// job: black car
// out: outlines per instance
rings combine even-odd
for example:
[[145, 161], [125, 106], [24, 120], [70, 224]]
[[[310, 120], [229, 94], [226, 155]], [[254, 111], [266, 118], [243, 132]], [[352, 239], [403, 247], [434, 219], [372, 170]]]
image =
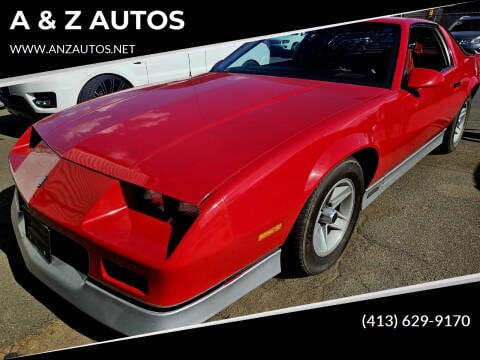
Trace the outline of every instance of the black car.
[[480, 54], [480, 16], [463, 16], [456, 20], [448, 29], [459, 44], [465, 51], [469, 53]]

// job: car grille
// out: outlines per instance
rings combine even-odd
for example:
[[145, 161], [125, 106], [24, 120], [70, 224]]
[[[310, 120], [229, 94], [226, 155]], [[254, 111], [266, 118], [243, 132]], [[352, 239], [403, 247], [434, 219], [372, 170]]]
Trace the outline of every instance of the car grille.
[[83, 246], [67, 237], [53, 230], [52, 243], [52, 254], [62, 260], [66, 263], [70, 265], [78, 271], [84, 274], [88, 274], [89, 262], [88, 252], [86, 250]]

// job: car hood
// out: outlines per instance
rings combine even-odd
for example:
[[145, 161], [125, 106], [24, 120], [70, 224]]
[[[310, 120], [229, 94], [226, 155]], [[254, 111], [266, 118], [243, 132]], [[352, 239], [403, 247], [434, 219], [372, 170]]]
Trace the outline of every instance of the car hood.
[[102, 97], [70, 108], [47, 118], [35, 124], [35, 130], [51, 148], [64, 158], [110, 176], [161, 192], [170, 196], [197, 204], [220, 184], [256, 159], [300, 132], [318, 123], [345, 109], [377, 96], [389, 90], [380, 88], [307, 80], [242, 74], [210, 73], [187, 80], [150, 87], [138, 88]]

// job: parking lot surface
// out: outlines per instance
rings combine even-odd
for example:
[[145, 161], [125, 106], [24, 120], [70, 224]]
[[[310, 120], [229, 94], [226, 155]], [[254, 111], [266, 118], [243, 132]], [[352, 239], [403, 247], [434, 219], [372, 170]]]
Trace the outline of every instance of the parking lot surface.
[[[212, 318], [216, 320], [365, 293], [476, 273], [480, 272], [480, 193], [478, 181], [480, 174], [480, 95], [474, 99], [471, 117], [459, 148], [450, 155], [429, 155], [405, 175], [362, 213], [354, 234], [339, 262], [328, 270], [316, 276], [303, 278], [289, 278], [281, 275], [265, 283]], [[0, 110], [0, 281], [2, 288], [0, 295], [0, 359], [7, 354], [28, 354], [111, 339], [121, 336], [81, 313], [30, 275], [22, 263], [10, 223], [10, 204], [13, 193], [13, 182], [10, 176], [7, 155], [16, 140], [28, 125], [28, 121]]]

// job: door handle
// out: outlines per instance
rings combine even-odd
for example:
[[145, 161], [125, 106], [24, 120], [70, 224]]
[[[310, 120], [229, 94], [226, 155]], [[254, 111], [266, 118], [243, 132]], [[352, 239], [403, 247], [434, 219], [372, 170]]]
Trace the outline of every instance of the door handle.
[[459, 82], [455, 82], [453, 85], [454, 88], [456, 88], [460, 86], [461, 85], [461, 81], [457, 81]]

